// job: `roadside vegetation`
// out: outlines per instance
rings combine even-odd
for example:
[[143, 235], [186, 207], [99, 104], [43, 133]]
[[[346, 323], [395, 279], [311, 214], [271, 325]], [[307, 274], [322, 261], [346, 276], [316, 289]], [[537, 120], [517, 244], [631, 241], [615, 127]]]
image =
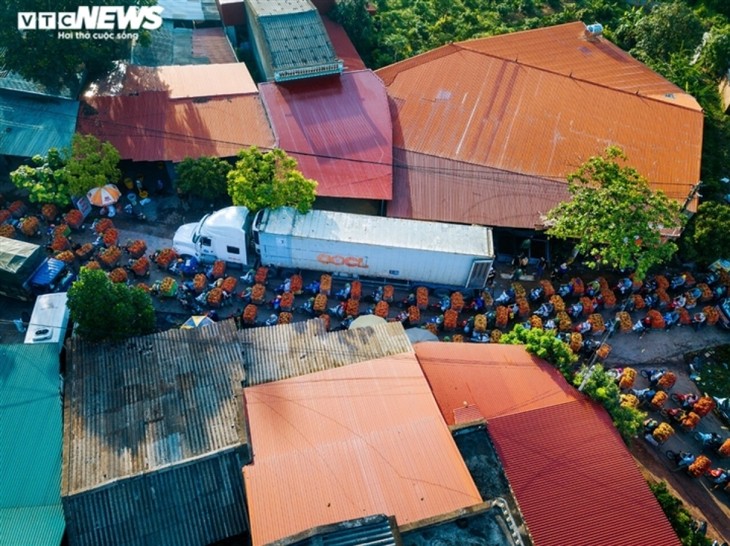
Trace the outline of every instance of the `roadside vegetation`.
[[504, 334], [499, 339], [499, 343], [524, 345], [529, 353], [545, 360], [557, 368], [570, 384], [582, 388], [582, 392], [603, 406], [611, 417], [617, 430], [627, 444], [637, 436], [643, 425], [646, 414], [638, 409], [620, 406], [620, 390], [614, 378], [610, 376], [600, 364], [596, 364], [590, 368], [583, 366], [576, 372], [575, 365], [578, 359], [567, 344], [559, 339], [554, 332], [538, 329], [528, 329], [518, 323], [511, 331]]
[[676, 497], [669, 492], [666, 482], [663, 481], [656, 483], [649, 482], [649, 486], [663, 510], [674, 530], [677, 534], [683, 546], [711, 546], [712, 541], [702, 533], [697, 530], [695, 523], [692, 517], [685, 507], [681, 500]]

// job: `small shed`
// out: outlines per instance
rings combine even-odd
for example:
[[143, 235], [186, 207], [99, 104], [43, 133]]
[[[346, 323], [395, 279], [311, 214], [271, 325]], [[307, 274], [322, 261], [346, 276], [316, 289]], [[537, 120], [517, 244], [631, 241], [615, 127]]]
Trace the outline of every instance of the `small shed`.
[[246, 532], [247, 524], [241, 468], [250, 460], [248, 433], [242, 409], [243, 360], [233, 321], [226, 321], [202, 329], [174, 330], [130, 339], [115, 345], [90, 344], [74, 337], [71, 342], [64, 403], [64, 438], [62, 499], [68, 527], [69, 546], [130, 545], [204, 545]]

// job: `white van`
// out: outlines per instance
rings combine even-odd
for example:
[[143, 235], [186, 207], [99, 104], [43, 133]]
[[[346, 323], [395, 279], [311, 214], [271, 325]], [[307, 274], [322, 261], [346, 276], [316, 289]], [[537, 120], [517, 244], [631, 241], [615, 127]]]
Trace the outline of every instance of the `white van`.
[[57, 345], [59, 354], [63, 347], [70, 315], [67, 305], [67, 294], [64, 292], [41, 295], [37, 297], [27, 330], [25, 340], [25, 344], [48, 343], [53, 343]]

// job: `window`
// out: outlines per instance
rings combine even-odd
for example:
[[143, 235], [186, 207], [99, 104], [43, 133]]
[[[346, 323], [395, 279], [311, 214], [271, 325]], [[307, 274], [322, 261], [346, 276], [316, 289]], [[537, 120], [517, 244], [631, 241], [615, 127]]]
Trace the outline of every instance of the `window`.
[[236, 255], [240, 254], [240, 249], [237, 247], [227, 246], [226, 248], [228, 253], [231, 254], [236, 254]]
[[201, 245], [210, 247], [212, 243], [210, 238], [208, 237], [200, 237], [200, 241]]

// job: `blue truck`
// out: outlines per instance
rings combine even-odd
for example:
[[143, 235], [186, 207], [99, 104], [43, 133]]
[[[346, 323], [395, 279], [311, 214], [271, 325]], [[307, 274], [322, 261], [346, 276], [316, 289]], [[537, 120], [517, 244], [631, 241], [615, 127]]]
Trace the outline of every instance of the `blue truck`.
[[62, 261], [47, 256], [44, 248], [36, 244], [0, 237], [0, 295], [25, 301], [29, 301], [41, 294], [60, 292], [66, 291], [75, 278], [74, 272]]

